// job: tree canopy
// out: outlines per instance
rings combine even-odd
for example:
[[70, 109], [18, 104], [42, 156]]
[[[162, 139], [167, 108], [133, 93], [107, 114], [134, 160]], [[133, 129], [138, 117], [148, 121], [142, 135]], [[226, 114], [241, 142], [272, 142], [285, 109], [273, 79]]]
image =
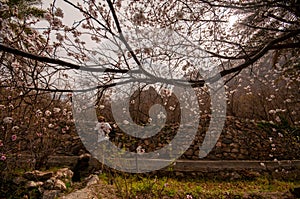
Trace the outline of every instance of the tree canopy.
[[[298, 0], [283, 1], [271, 0], [266, 1], [256, 0], [247, 1], [237, 0], [232, 1], [180, 0], [160, 1], [156, 0], [140, 1], [128, 1], [116, 0], [75, 2], [66, 0], [60, 1], [53, 1], [46, 10], [41, 10], [30, 1], [1, 1], [1, 21], [0, 25], [1, 37], [0, 49], [1, 53], [1, 86], [21, 88], [25, 91], [38, 90], [53, 92], [71, 92], [75, 90], [99, 89], [101, 96], [107, 88], [133, 81], [148, 84], [162, 83], [173, 84], [181, 86], [204, 87], [206, 83], [215, 82], [222, 78], [225, 84], [238, 80], [242, 71], [246, 71], [246, 76], [257, 77], [263, 71], [265, 80], [258, 80], [271, 85], [283, 79], [295, 93], [299, 84], [300, 5]], [[207, 75], [202, 75], [203, 63], [195, 61], [199, 59], [209, 60], [205, 70], [214, 69]], [[79, 76], [84, 87], [75, 85], [73, 78]], [[271, 72], [269, 78], [265, 77], [267, 72]], [[177, 76], [184, 77], [187, 81], [183, 80]], [[42, 3], [47, 6], [46, 1]]]

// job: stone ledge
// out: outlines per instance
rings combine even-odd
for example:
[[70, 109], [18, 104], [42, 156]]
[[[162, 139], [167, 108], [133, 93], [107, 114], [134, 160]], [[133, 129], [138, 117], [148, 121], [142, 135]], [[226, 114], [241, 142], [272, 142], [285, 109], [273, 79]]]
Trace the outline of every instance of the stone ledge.
[[[235, 170], [252, 169], [256, 170], [279, 169], [300, 169], [300, 160], [286, 160], [274, 161], [252, 160], [224, 160], [218, 161], [220, 160], [215, 161], [207, 160], [177, 160], [165, 170], [172, 167], [172, 171], [188, 171], [192, 172], [203, 171], [210, 170], [208, 171], [217, 170], [221, 170], [230, 169]], [[74, 166], [79, 158], [79, 156], [50, 156], [47, 163], [47, 166], [51, 167], [70, 166]], [[27, 164], [29, 159], [32, 159], [32, 156], [28, 156], [23, 155], [23, 156], [18, 158], [14, 160], [17, 165], [21, 167]], [[170, 160], [152, 159], [147, 160], [140, 160], [139, 163], [146, 165], [152, 165], [155, 160], [159, 165], [159, 162], [165, 162]], [[96, 168], [101, 168], [101, 164], [94, 157], [90, 161], [90, 165]], [[127, 159], [127, 161], [135, 161], [135, 159]]]
[[292, 160], [270, 161], [263, 161], [235, 160], [213, 161], [209, 161], [205, 160], [205, 161], [198, 160], [194, 161], [186, 160], [177, 160], [175, 165], [174, 166], [174, 170], [181, 171], [201, 171], [205, 169], [211, 170], [216, 169], [220, 170], [225, 169], [231, 169], [235, 170], [250, 169], [260, 170], [273, 169], [292, 168], [296, 169], [300, 169], [300, 160]]

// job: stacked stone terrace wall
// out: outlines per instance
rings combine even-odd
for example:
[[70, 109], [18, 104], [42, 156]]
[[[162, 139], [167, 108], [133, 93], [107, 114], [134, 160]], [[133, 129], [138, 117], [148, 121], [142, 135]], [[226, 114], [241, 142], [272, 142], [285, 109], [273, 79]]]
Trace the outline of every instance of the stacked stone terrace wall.
[[[288, 132], [278, 131], [275, 129], [268, 128], [262, 129], [256, 122], [247, 120], [242, 120], [232, 117], [227, 117], [224, 128], [215, 146], [207, 156], [202, 159], [207, 160], [287, 160], [300, 159], [300, 141], [294, 136]], [[129, 151], [136, 151], [137, 146], [141, 146], [147, 152], [158, 150], [169, 143], [177, 133], [178, 128], [178, 124], [171, 124], [164, 127], [161, 131], [151, 138], [143, 139], [137, 139], [124, 133], [118, 128], [113, 128], [116, 135], [115, 139], [111, 140], [119, 147]], [[67, 134], [61, 136], [61, 144], [57, 149], [55, 153], [57, 155], [78, 155], [87, 152], [79, 137], [75, 132], [73, 135]], [[199, 147], [203, 141], [209, 125], [209, 116], [203, 116], [200, 122], [199, 129], [194, 141], [187, 151], [182, 156], [180, 159], [199, 160]], [[97, 145], [97, 141], [93, 144]], [[96, 132], [90, 132], [96, 134]]]

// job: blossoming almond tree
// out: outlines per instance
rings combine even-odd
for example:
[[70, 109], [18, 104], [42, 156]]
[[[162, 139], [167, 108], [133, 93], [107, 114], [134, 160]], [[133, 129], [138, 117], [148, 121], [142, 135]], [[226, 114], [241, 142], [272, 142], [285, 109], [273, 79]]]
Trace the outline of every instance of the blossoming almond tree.
[[[57, 139], [57, 133], [67, 133], [70, 129], [71, 117], [69, 106], [62, 107], [62, 103], [57, 101], [59, 96], [45, 92], [52, 82], [52, 77], [56, 70], [45, 63], [41, 63], [36, 61], [2, 51], [1, 53], [0, 80], [0, 138], [1, 172], [6, 170], [14, 169], [6, 166], [10, 165], [13, 167], [17, 166], [14, 160], [22, 157], [25, 153], [34, 157], [28, 160], [28, 164], [37, 169], [44, 165], [58, 144]], [[37, 1], [8, 1], [0, 2], [0, 29], [1, 35], [0, 42], [6, 46], [42, 56], [46, 56], [53, 53], [52, 49], [48, 46], [49, 38], [49, 34], [43, 34], [31, 27], [44, 17], [45, 11], [32, 5]], [[35, 90], [34, 87], [40, 87], [45, 90]]]

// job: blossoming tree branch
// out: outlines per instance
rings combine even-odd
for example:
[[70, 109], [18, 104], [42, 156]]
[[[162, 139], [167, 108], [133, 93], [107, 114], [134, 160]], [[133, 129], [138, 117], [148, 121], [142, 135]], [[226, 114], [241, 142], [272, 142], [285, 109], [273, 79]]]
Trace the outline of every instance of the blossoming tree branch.
[[[228, 3], [224, 1], [209, 2], [205, 1], [162, 1], [134, 2], [114, 1], [98, 2], [94, 1], [79, 3], [64, 0], [63, 9], [54, 0], [47, 10], [39, 10], [33, 6], [29, 5], [29, 1], [19, 1], [34, 11], [34, 14], [21, 16], [22, 11], [20, 6], [5, 3], [1, 3], [2, 17], [1, 35], [3, 37], [0, 44], [2, 56], [2, 68], [11, 72], [7, 79], [18, 80], [21, 73], [27, 79], [27, 85], [14, 85], [30, 89], [59, 92], [73, 91], [67, 85], [72, 75], [78, 71], [97, 72], [98, 85], [94, 88], [107, 88], [115, 85], [116, 81], [120, 83], [127, 83], [132, 76], [122, 76], [122, 74], [141, 74], [140, 82], [152, 83], [169, 80], [156, 76], [154, 67], [144, 67], [142, 60], [149, 57], [154, 60], [170, 59], [168, 71], [180, 67], [184, 72], [189, 82], [192, 87], [201, 87], [207, 82], [212, 82], [225, 77], [228, 81], [247, 68], [251, 68], [265, 56], [271, 53], [274, 60], [278, 60], [288, 52], [296, 65], [299, 61], [296, 56], [299, 48], [299, 5], [295, 3], [285, 3], [274, 1], [265, 2], [261, 1]], [[126, 33], [144, 27], [167, 28], [174, 31], [194, 44], [195, 48], [200, 47], [211, 59], [211, 65], [217, 65], [220, 69], [219, 75], [205, 78], [196, 78], [194, 74], [198, 72], [198, 66], [179, 56], [171, 57], [171, 53], [166, 55], [155, 48], [138, 48], [138, 42], [132, 38], [126, 37]], [[73, 20], [71, 25], [65, 23], [64, 18], [74, 14], [79, 17]], [[106, 48], [105, 44], [107, 41], [119, 48], [118, 52], [114, 49]], [[41, 31], [34, 28], [41, 20], [45, 24]], [[184, 86], [179, 79], [171, 79], [173, 83]], [[111, 57], [103, 50], [110, 51], [116, 54]], [[53, 84], [59, 80], [59, 85]], [[8, 83], [1, 86], [10, 86]], [[64, 10], [69, 8], [72, 12]], [[276, 61], [270, 64], [276, 65]]]

